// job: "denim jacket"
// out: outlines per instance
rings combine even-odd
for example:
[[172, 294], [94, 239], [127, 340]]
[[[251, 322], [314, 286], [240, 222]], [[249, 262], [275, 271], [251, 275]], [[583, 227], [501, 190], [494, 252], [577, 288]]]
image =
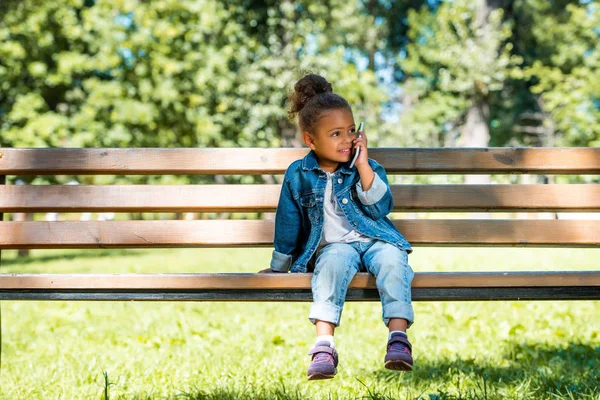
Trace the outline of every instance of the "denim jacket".
[[[270, 265], [271, 269], [278, 272], [307, 272], [309, 262], [317, 250], [322, 235], [324, 215], [323, 209], [324, 193], [327, 181], [327, 174], [319, 167], [315, 153], [311, 151], [303, 159], [293, 162], [286, 171], [276, 214], [275, 225], [274, 249]], [[411, 246], [386, 216], [390, 213], [393, 207], [393, 199], [384, 168], [374, 160], [368, 159], [369, 163], [375, 173], [385, 184], [385, 193], [375, 202], [371, 204], [362, 189], [357, 168], [348, 168], [349, 163], [344, 164], [333, 174], [333, 181], [335, 197], [354, 229], [363, 235], [387, 242], [408, 253], [412, 252]]]

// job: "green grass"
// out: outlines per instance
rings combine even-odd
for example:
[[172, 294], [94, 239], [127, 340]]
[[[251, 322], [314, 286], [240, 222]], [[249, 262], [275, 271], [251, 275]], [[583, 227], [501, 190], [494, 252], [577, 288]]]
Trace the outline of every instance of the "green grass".
[[[382, 363], [387, 332], [380, 319], [381, 309], [378, 303], [347, 303], [335, 341], [340, 354], [339, 374], [332, 381], [306, 382], [305, 373], [309, 359], [306, 354], [314, 340], [314, 329], [307, 319], [309, 303], [45, 302], [2, 302], [2, 369], [0, 373], [0, 399], [387, 399], [600, 399], [600, 302], [585, 301], [557, 302], [415, 302], [416, 321], [409, 334], [414, 346], [415, 370], [407, 374], [385, 370]], [[249, 272], [263, 268], [269, 263], [270, 249], [181, 249], [173, 250], [91, 251], [34, 251], [29, 259], [18, 259], [13, 251], [2, 252], [2, 272]], [[409, 260], [416, 271], [482, 270], [547, 270], [596, 269], [600, 249], [453, 249], [417, 248]]]

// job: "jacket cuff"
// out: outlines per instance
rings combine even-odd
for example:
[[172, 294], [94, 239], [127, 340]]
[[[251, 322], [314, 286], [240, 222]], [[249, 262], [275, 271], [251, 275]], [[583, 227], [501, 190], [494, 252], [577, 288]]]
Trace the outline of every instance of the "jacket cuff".
[[292, 264], [292, 256], [281, 253], [274, 250], [272, 254], [272, 258], [270, 264], [270, 268], [275, 272], [288, 272]]
[[371, 187], [367, 192], [363, 190], [360, 180], [356, 185], [358, 197], [363, 205], [372, 205], [376, 203], [381, 200], [387, 191], [387, 186], [379, 176], [376, 173]]

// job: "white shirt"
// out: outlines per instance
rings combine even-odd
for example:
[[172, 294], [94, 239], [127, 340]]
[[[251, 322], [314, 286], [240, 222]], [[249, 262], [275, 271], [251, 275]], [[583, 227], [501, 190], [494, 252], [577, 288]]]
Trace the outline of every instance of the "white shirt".
[[[336, 200], [332, 181], [334, 173], [326, 172], [327, 176], [327, 182], [324, 197], [324, 211], [323, 234], [319, 244], [319, 248], [332, 243], [346, 243], [358, 241], [363, 242], [368, 242], [373, 240], [373, 239], [360, 233], [353, 229], [342, 209]], [[378, 176], [376, 174], [376, 178], [372, 185], [375, 186]], [[380, 178], [378, 184], [383, 184]]]

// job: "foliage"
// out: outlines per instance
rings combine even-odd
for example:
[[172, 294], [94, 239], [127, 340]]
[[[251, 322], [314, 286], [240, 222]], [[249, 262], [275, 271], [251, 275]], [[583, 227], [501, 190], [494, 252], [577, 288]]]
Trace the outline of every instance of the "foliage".
[[542, 51], [546, 51], [547, 55], [534, 60], [523, 72], [523, 76], [532, 82], [531, 92], [539, 96], [544, 109], [552, 116], [546, 123], [560, 134], [556, 141], [556, 145], [569, 146], [600, 146], [600, 7], [593, 2], [585, 7], [568, 4], [562, 13], [554, 13], [549, 2], [534, 2], [536, 7], [531, 16], [533, 29], [532, 34]]
[[355, 12], [356, 5], [335, 0], [329, 5], [341, 11], [331, 14], [324, 5], [284, 2], [238, 4], [213, 1], [204, 2], [171, 0], [144, 2], [134, 0], [86, 2], [81, 1], [43, 2], [28, 0], [15, 7], [4, 16], [0, 36], [0, 74], [3, 90], [0, 106], [4, 113], [2, 123], [2, 144], [19, 146], [152, 147], [277, 146], [281, 144], [280, 132], [287, 122], [285, 108], [288, 91], [301, 70], [311, 70], [324, 74], [355, 107], [359, 116], [377, 115], [385, 93], [376, 84], [372, 71], [360, 71], [352, 64], [344, 61], [345, 44], [360, 45], [361, 32], [353, 32], [356, 26], [369, 26], [369, 16]]
[[[141, 147], [300, 146], [295, 126], [286, 119], [286, 97], [294, 82], [305, 70], [324, 74], [352, 104], [357, 119], [366, 120], [372, 145], [401, 146], [430, 146], [453, 145], [460, 134], [468, 108], [482, 101], [489, 105], [490, 145], [531, 145], [594, 146], [600, 139], [600, 39], [600, 10], [596, 1], [499, 0], [491, 2], [400, 0], [315, 1], [309, 0], [246, 0], [237, 2], [181, 0], [160, 0], [149, 2], [138, 0], [61, 0], [56, 2], [4, 0], [0, 16], [0, 146]], [[496, 4], [483, 28], [477, 22], [477, 4]]]
[[[475, 21], [476, 3], [463, 1], [443, 3], [435, 13], [424, 7], [409, 13], [409, 43], [406, 48], [407, 56], [398, 59], [408, 77], [404, 85], [409, 107], [402, 117], [402, 126], [417, 143], [439, 145], [451, 143], [460, 133], [468, 107], [480, 98], [485, 98], [490, 102], [491, 114], [489, 123], [492, 134], [491, 145], [502, 146], [508, 144], [574, 146], [597, 145], [600, 135], [600, 95], [598, 88], [600, 49], [600, 9], [593, 2], [587, 5], [564, 1], [559, 4], [534, 0], [514, 1], [492, 11], [488, 19], [488, 31], [481, 32]], [[525, 120], [532, 114], [542, 116], [533, 121], [534, 129], [527, 129], [533, 122]], [[531, 132], [537, 132], [550, 138], [531, 137]]]
[[519, 58], [509, 53], [513, 46], [507, 41], [510, 36], [510, 25], [502, 20], [502, 10], [495, 10], [490, 15], [487, 29], [478, 25], [475, 15], [475, 3], [467, 1], [459, 1], [451, 3], [443, 3], [434, 15], [426, 8], [409, 13], [409, 33], [410, 43], [407, 47], [407, 58], [399, 60], [410, 77], [405, 86], [406, 95], [416, 103], [403, 117], [403, 127], [411, 131], [411, 137], [423, 144], [432, 143], [438, 146], [444, 146], [444, 135], [453, 135], [462, 124], [467, 108], [479, 98], [487, 98], [491, 92], [502, 90], [508, 71], [520, 63]]

